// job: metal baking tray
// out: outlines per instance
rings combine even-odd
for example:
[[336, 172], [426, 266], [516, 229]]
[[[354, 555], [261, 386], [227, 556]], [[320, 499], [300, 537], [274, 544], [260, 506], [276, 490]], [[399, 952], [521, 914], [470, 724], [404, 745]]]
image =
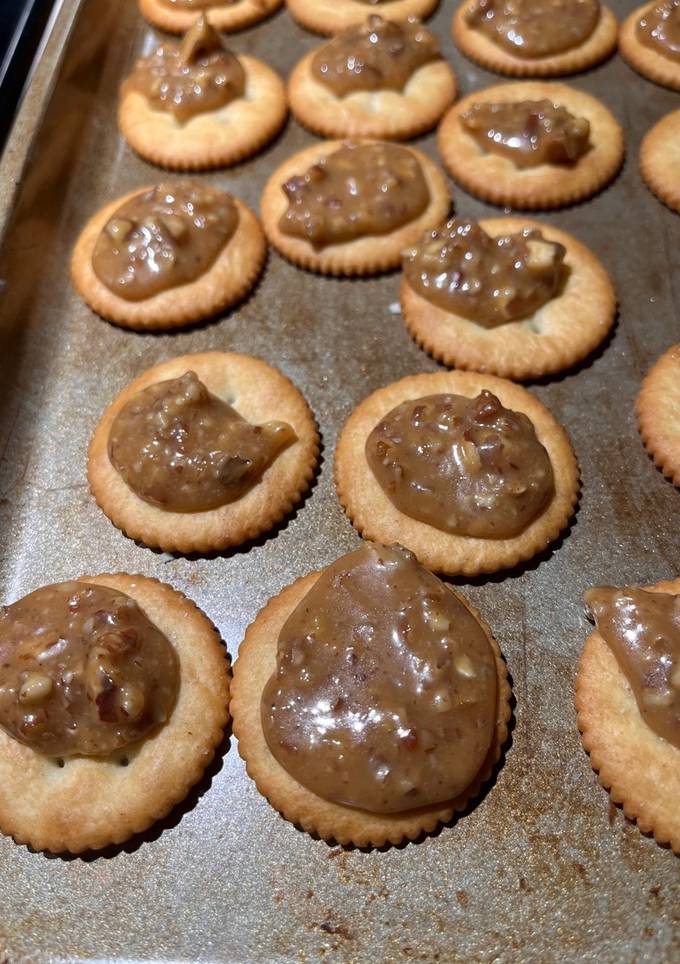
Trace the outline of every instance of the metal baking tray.
[[[625, 126], [628, 153], [624, 170], [611, 187], [590, 202], [543, 218], [575, 234], [600, 256], [615, 280], [622, 307], [615, 332], [599, 352], [575, 370], [531, 386], [569, 430], [582, 466], [583, 494], [571, 531], [545, 554], [510, 572], [459, 584], [496, 631], [514, 681], [516, 726], [494, 785], [456, 822], [412, 845], [368, 852], [329, 846], [282, 820], [248, 779], [233, 740], [195, 792], [170, 818], [121, 847], [83, 858], [49, 857], [0, 838], [0, 961], [48, 961], [81, 958], [245, 961], [678, 961], [680, 957], [680, 863], [627, 821], [598, 784], [578, 738], [572, 699], [575, 666], [587, 628], [581, 610], [581, 591], [596, 582], [648, 583], [680, 573], [677, 517], [680, 493], [654, 469], [637, 436], [632, 405], [642, 375], [656, 357], [680, 337], [680, 219], [655, 200], [641, 182], [636, 161], [640, 137], [659, 116], [680, 105], [680, 97], [639, 78], [617, 57], [571, 82], [602, 98]], [[397, 311], [397, 274], [361, 281], [333, 280], [298, 271], [272, 252], [263, 279], [246, 303], [220, 320], [177, 334], [134, 334], [100, 321], [75, 295], [68, 281], [68, 254], [82, 224], [103, 202], [164, 175], [132, 154], [115, 130], [117, 84], [154, 39], [132, 0], [64, 0], [56, 9], [44, 49], [0, 167], [0, 576], [2, 601], [13, 600], [41, 584], [104, 571], [139, 572], [165, 580], [192, 597], [217, 624], [232, 655], [259, 607], [291, 580], [338, 557], [360, 541], [334, 498], [331, 468], [336, 431], [353, 406], [373, 389], [401, 376], [438, 367], [408, 336]], [[278, 365], [303, 390], [319, 421], [325, 449], [320, 475], [302, 506], [275, 531], [249, 545], [209, 558], [186, 558], [156, 553], [125, 538], [96, 507], [85, 482], [86, 447], [99, 414], [117, 391], [141, 370], [169, 356], [210, 347], [250, 352]], [[284, 74], [319, 40], [298, 28], [284, 11], [257, 27], [232, 37], [234, 50], [262, 57]], [[206, 180], [229, 188], [255, 208], [268, 172], [314, 138], [293, 122], [266, 153], [232, 170], [205, 175]], [[464, 93], [499, 80], [468, 62], [453, 48], [448, 28], [455, 5], [446, 2], [432, 20]], [[474, 217], [492, 210], [453, 187], [456, 209]], [[616, 7], [621, 17], [634, 6], [627, 0]], [[436, 158], [433, 136], [421, 145]]]

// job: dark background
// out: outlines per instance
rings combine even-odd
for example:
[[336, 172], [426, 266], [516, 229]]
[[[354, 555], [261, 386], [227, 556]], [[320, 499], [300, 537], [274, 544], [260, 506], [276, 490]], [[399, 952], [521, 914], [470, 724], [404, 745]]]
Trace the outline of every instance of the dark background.
[[1, 149], [9, 129], [42, 34], [55, 0], [0, 0], [0, 149]]

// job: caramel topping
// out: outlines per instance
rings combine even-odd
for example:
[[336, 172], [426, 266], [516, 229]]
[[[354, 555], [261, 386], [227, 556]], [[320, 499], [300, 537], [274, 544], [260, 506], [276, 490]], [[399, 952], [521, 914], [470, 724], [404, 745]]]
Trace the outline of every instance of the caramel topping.
[[167, 42], [160, 46], [149, 56], [138, 61], [132, 73], [124, 83], [123, 92], [135, 91], [143, 95], [155, 109], [171, 112], [178, 122], [184, 123], [199, 113], [218, 110], [237, 98], [244, 96], [246, 84], [245, 72], [236, 56], [223, 46], [221, 38], [202, 14], [187, 33], [180, 44]]
[[166, 290], [194, 281], [207, 271], [235, 232], [240, 214], [230, 194], [201, 184], [187, 181], [163, 184], [134, 196], [118, 208], [101, 231], [93, 250], [92, 263], [96, 276], [115, 294], [130, 301], [140, 301]]
[[184, 512], [205, 511], [237, 500], [253, 486], [281, 452], [297, 439], [293, 429], [285, 422], [274, 421], [259, 425], [250, 424], [228, 403], [210, 393], [194, 372], [190, 371], [178, 378], [158, 383], [135, 394], [118, 413], [111, 427], [108, 443], [109, 458], [130, 488], [142, 499], [170, 511]]
[[471, 135], [484, 151], [508, 158], [518, 168], [534, 167], [543, 164], [563, 165], [574, 164], [589, 148], [590, 125], [587, 119], [573, 115], [565, 108], [545, 100], [497, 103], [477, 103], [460, 115], [460, 121], [465, 131]]
[[587, 614], [595, 621], [598, 632], [614, 655], [621, 670], [629, 682], [643, 720], [659, 736], [680, 749], [680, 596], [631, 588], [595, 587], [584, 594]]
[[48, 756], [105, 755], [141, 739], [170, 716], [179, 686], [179, 662], [170, 642], [131, 598], [117, 590], [74, 581], [44, 587], [0, 610], [0, 725], [13, 738]]
[[360, 237], [386, 234], [417, 218], [426, 208], [430, 199], [428, 187], [419, 161], [408, 148], [386, 143], [347, 144], [315, 163], [305, 174], [292, 177], [282, 187], [289, 200], [288, 208], [281, 218], [279, 227], [283, 233], [302, 238], [318, 249], [328, 245], [347, 242]]
[[466, 22], [471, 28], [479, 30], [495, 44], [516, 56], [528, 59], [546, 57], [578, 47], [590, 37], [598, 23], [600, 15], [600, 0], [475, 0], [466, 15]]
[[659, 54], [676, 62], [680, 62], [680, 0], [665, 0], [658, 4], [652, 4], [644, 13], [638, 22], [636, 29], [636, 35], [639, 42]]
[[262, 723], [268, 746], [278, 761], [297, 781], [324, 799], [379, 813], [397, 812], [450, 800], [466, 789], [480, 770], [492, 742], [497, 712], [497, 674], [494, 655], [483, 628], [460, 600], [405, 549], [366, 544], [328, 567], [289, 617], [278, 636], [277, 669], [264, 688], [261, 705]]
[[310, 64], [313, 77], [329, 88], [339, 97], [361, 91], [392, 90], [401, 92], [418, 67], [441, 58], [438, 40], [414, 18], [400, 23], [387, 21], [376, 15], [370, 15], [365, 23], [349, 27], [320, 48]]
[[405, 401], [392, 410], [377, 424], [366, 441], [365, 453], [370, 468], [387, 497], [405, 515], [453, 534], [483, 538], [505, 539], [519, 535], [546, 508], [554, 493], [553, 471], [548, 453], [537, 437], [532, 422], [525, 414], [504, 408], [499, 399], [485, 389], [475, 399], [449, 394], [433, 395]]
[[539, 230], [527, 228], [516, 234], [491, 237], [476, 222], [460, 219], [451, 219], [443, 227], [428, 231], [418, 246], [404, 252], [403, 270], [408, 283], [418, 294], [452, 314], [463, 317], [485, 328], [490, 328], [530, 316], [555, 296], [565, 273], [563, 261], [566, 250], [561, 244], [546, 240]]

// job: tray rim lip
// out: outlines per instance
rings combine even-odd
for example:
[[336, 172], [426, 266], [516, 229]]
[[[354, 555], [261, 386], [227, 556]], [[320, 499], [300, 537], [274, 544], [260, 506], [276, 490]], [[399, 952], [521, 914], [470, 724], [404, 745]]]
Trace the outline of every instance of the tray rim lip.
[[50, 99], [55, 87], [59, 71], [67, 52], [71, 35], [86, 0], [56, 0], [38, 47], [12, 124], [0, 160], [0, 248], [4, 244], [27, 169], [31, 161], [35, 139], [42, 128]]

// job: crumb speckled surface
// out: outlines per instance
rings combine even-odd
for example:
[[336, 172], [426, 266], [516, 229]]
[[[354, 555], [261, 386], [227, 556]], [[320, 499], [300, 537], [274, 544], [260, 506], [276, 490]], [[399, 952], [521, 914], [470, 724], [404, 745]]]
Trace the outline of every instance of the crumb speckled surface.
[[[617, 329], [598, 355], [573, 372], [533, 387], [571, 434], [583, 470], [583, 501], [570, 531], [552, 551], [515, 571], [460, 585], [492, 627], [508, 661], [517, 702], [513, 740], [495, 784], [464, 817], [419, 843], [375, 853], [334, 848], [297, 830], [278, 816], [249, 782], [232, 740], [210, 777], [171, 818], [123, 848], [90, 859], [47, 857], [0, 838], [0, 960], [144, 959], [244, 961], [671, 961], [680, 959], [680, 863], [626, 821], [599, 786], [577, 736], [572, 692], [576, 662], [586, 631], [580, 596], [592, 583], [651, 583], [680, 572], [677, 518], [680, 493], [656, 471], [637, 436], [632, 403], [646, 368], [678, 337], [680, 219], [654, 199], [640, 180], [635, 159], [642, 133], [677, 104], [678, 95], [647, 83], [617, 58], [571, 82], [603, 99], [625, 127], [628, 156], [623, 173], [606, 192], [588, 203], [545, 217], [591, 246], [612, 274], [622, 303]], [[94, 572], [126, 570], [164, 579], [194, 599], [217, 624], [232, 655], [256, 611], [285, 584], [359, 544], [339, 507], [332, 486], [332, 453], [338, 428], [353, 406], [373, 389], [404, 375], [438, 367], [408, 337], [395, 307], [398, 275], [358, 282], [326, 279], [296, 270], [273, 252], [255, 293], [232, 314], [181, 334], [151, 336], [122, 331], [96, 318], [71, 290], [66, 276], [70, 249], [83, 222], [106, 200], [163, 176], [135, 156], [117, 137], [114, 107], [117, 84], [152, 37], [132, 1], [84, 0], [21, 184], [0, 260], [0, 478], [0, 599], [9, 602], [42, 584]], [[85, 456], [89, 437], [102, 410], [125, 383], [142, 370], [171, 355], [213, 348], [250, 352], [280, 367], [304, 392], [321, 426], [325, 454], [319, 478], [298, 512], [270, 536], [221, 556], [192, 560], [153, 552], [126, 539], [97, 508], [85, 485]], [[319, 40], [297, 28], [283, 11], [258, 27], [230, 38], [233, 49], [263, 57], [284, 73]], [[254, 208], [269, 171], [314, 139], [291, 121], [279, 141], [252, 162], [205, 178], [233, 190]], [[444, 4], [432, 21], [465, 93], [497, 81], [456, 52], [448, 36], [452, 7]], [[453, 187], [456, 208], [462, 215], [488, 215], [492, 210]], [[39, 101], [29, 98], [19, 124], [23, 139], [39, 119]], [[422, 148], [436, 158], [433, 137]]]

